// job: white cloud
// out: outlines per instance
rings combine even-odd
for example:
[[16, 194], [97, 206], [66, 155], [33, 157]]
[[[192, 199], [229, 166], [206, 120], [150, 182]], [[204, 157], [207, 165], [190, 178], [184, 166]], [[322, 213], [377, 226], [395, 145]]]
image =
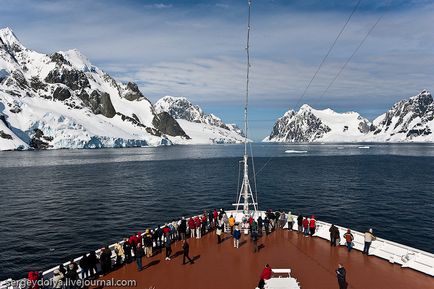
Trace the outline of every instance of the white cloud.
[[146, 8], [150, 8], [163, 9], [172, 8], [173, 6], [172, 4], [156, 3], [152, 4], [147, 4], [143, 6]]

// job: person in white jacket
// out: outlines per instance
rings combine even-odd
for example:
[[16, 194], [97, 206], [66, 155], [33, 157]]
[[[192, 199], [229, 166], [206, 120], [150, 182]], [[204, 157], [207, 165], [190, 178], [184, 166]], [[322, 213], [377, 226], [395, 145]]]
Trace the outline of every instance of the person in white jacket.
[[294, 223], [294, 218], [291, 212], [292, 211], [289, 211], [287, 217], [288, 226], [288, 230], [291, 230], [292, 232]]
[[373, 235], [373, 231], [371, 227], [368, 232], [365, 232], [364, 237], [364, 245], [363, 254], [369, 255], [369, 249], [371, 245], [372, 241], [373, 241], [377, 238]]
[[63, 280], [64, 276], [57, 268], [53, 273], [53, 288], [58, 289], [62, 288], [63, 286]]

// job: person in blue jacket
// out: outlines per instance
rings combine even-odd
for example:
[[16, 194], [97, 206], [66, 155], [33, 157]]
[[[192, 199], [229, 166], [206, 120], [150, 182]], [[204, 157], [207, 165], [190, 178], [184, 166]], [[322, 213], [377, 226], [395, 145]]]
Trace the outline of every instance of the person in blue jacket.
[[234, 242], [234, 246], [235, 248], [239, 248], [239, 241], [241, 237], [241, 233], [238, 227], [239, 226], [235, 226], [235, 228], [233, 234]]

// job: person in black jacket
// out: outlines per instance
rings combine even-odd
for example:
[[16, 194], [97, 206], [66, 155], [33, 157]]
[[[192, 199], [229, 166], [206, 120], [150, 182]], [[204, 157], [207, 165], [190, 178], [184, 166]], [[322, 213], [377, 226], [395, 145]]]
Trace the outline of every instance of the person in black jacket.
[[182, 217], [180, 224], [178, 228], [180, 237], [181, 240], [185, 240], [186, 239], [187, 223], [184, 217]]
[[152, 235], [149, 230], [146, 230], [143, 240], [144, 240], [144, 244], [146, 252], [145, 253], [147, 258], [149, 258], [153, 256], [153, 251], [152, 253], [153, 246], [153, 242]]
[[155, 244], [156, 244], [156, 248], [160, 253], [163, 246], [162, 240], [163, 238], [163, 232], [160, 226], [158, 225], [156, 230], [154, 234]]
[[260, 238], [262, 236], [263, 226], [263, 220], [261, 216], [259, 216], [257, 220], [258, 228], [258, 234]]
[[252, 231], [251, 233], [251, 237], [253, 244], [253, 252], [255, 253], [259, 251], [258, 248], [258, 233], [256, 231]]
[[78, 288], [78, 284], [76, 283], [79, 277], [77, 271], [78, 269], [78, 265], [73, 261], [75, 260], [71, 260], [69, 265], [67, 266], [67, 270], [65, 275], [66, 279], [66, 287], [70, 289], [73, 289]]
[[337, 242], [340, 238], [340, 235], [339, 230], [333, 223], [329, 229], [330, 235], [330, 245], [336, 247], [337, 243]]
[[100, 256], [100, 260], [103, 276], [111, 271], [111, 257], [112, 253], [108, 246], [105, 246], [104, 250], [103, 248]]
[[59, 271], [64, 277], [61, 279], [64, 284], [66, 278], [66, 276], [65, 278], [66, 272], [66, 270], [64, 266], [62, 265], [64, 264], [60, 264], [58, 269]]
[[270, 228], [270, 221], [267, 216], [266, 218], [265, 216], [263, 223], [264, 221], [264, 225], [266, 234], [267, 236], [270, 232], [269, 230]]
[[127, 237], [124, 239], [123, 248], [125, 256], [125, 261], [126, 263], [130, 263], [132, 258], [131, 251], [131, 245]]
[[96, 255], [95, 251], [91, 251], [89, 254], [88, 259], [88, 268], [90, 272], [90, 276], [93, 277], [98, 273], [97, 268], [98, 259]]
[[143, 248], [139, 243], [136, 248], [136, 261], [137, 263], [138, 271], [141, 271], [142, 269], [142, 258], [144, 255], [144, 250]]
[[337, 278], [339, 286], [339, 289], [347, 289], [348, 284], [346, 281], [346, 271], [342, 264], [338, 264], [338, 268], [336, 271]]
[[303, 226], [302, 224], [303, 218], [302, 214], [299, 214], [297, 218], [298, 232], [301, 233], [303, 232]]
[[189, 256], [189, 245], [187, 241], [188, 240], [183, 240], [183, 246], [182, 244], [183, 254], [183, 265], [185, 265], [186, 264], [185, 259], [187, 258], [191, 264], [194, 264], [194, 262]]
[[172, 248], [171, 247], [171, 241], [169, 237], [167, 235], [165, 242], [166, 257], [165, 259], [166, 261], [170, 261], [171, 259]]
[[88, 278], [89, 276], [89, 265], [88, 258], [85, 253], [83, 255], [79, 262], [79, 267], [80, 265], [81, 271], [82, 279]]

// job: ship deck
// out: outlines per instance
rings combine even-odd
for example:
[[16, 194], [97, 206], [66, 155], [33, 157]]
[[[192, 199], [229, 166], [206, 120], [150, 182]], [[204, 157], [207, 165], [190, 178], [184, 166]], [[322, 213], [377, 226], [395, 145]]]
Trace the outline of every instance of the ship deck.
[[348, 288], [373, 289], [386, 289], [390, 288], [399, 289], [434, 289], [434, 281], [432, 277], [408, 268], [405, 268], [374, 256], [367, 256], [356, 250], [348, 253], [345, 246], [331, 247], [328, 241], [315, 237], [307, 238], [298, 233], [280, 229], [259, 239], [260, 252], [254, 254], [250, 236], [243, 235], [238, 249], [234, 248], [232, 238], [227, 234], [223, 243], [217, 245], [217, 239], [214, 232], [209, 233], [200, 239], [189, 239], [190, 249], [190, 257], [194, 257], [196, 263], [182, 265], [182, 257], [181, 241], [172, 245], [173, 252], [171, 261], [164, 260], [164, 252], [148, 259], [144, 257], [143, 262], [144, 270], [138, 272], [135, 262], [125, 265], [100, 279], [132, 279], [137, 281], [137, 288], [174, 289], [207, 289], [222, 288], [253, 289], [258, 283], [264, 265], [268, 263], [273, 268], [285, 269], [290, 268], [292, 277], [296, 278], [302, 289], [325, 289], [338, 288], [335, 271], [339, 262], [345, 266], [347, 273]]

